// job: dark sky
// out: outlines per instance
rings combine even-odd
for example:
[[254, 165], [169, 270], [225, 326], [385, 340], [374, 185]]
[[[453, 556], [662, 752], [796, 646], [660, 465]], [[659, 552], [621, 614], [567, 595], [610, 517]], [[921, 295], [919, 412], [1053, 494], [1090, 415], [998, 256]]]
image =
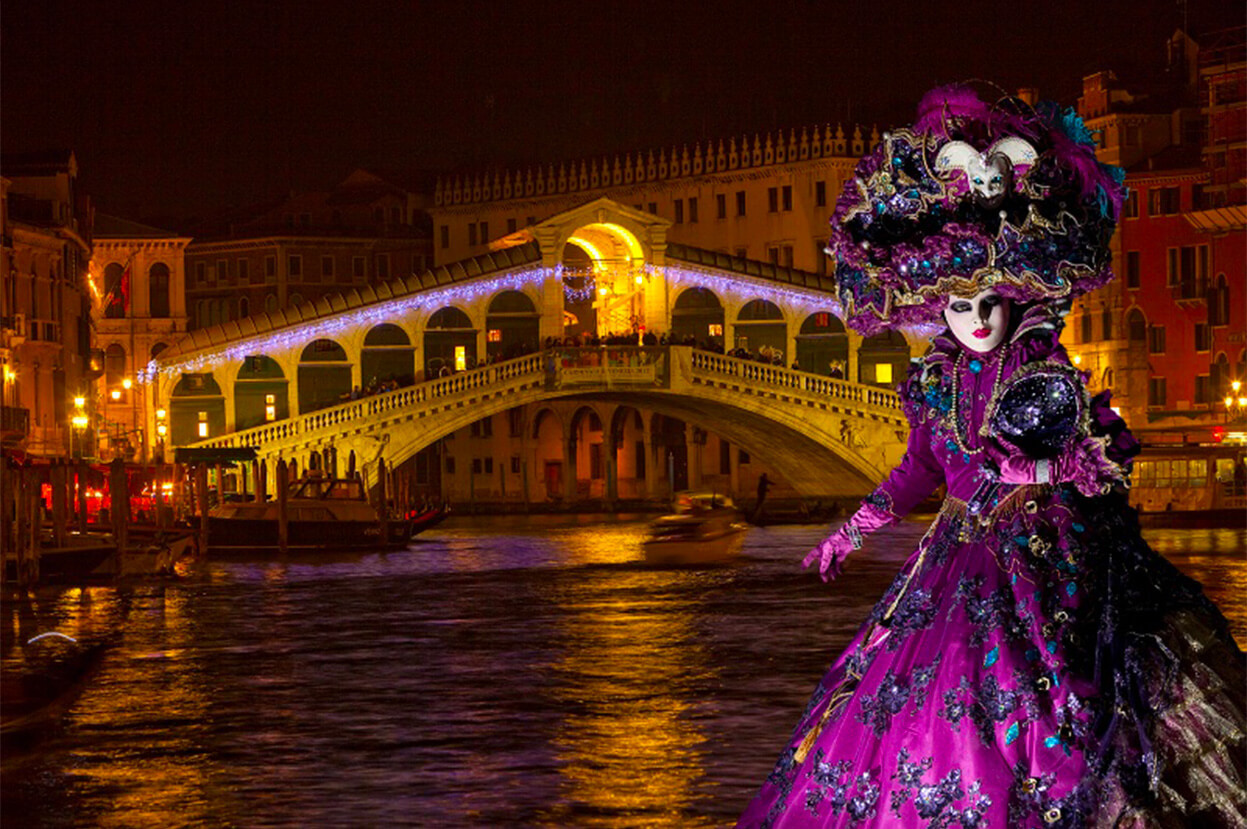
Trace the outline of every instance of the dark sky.
[[[909, 117], [922, 92], [934, 84], [983, 77], [1010, 89], [1033, 84], [1045, 96], [1073, 104], [1084, 74], [1110, 67], [1125, 79], [1163, 63], [1165, 38], [1184, 21], [1177, 0], [1093, 0], [1037, 2], [796, 2], [557, 2], [553, 0], [450, 2], [117, 0], [110, 2], [34, 0], [3, 4], [0, 140], [6, 153], [64, 147], [78, 152], [83, 186], [101, 210], [131, 218], [172, 220], [272, 198], [289, 189], [326, 189], [358, 166], [398, 170], [442, 170], [587, 157], [713, 137], [834, 121], [892, 124]], [[1241, 0], [1188, 0], [1189, 29], [1196, 32], [1243, 24]]]

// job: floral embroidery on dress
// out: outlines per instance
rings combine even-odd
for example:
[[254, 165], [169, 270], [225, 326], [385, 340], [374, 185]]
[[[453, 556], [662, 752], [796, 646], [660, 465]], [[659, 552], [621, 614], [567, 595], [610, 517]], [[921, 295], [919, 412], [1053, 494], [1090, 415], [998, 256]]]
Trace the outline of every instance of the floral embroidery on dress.
[[869, 726], [877, 737], [881, 737], [889, 728], [893, 717], [898, 714], [912, 701], [914, 711], [921, 710], [925, 701], [927, 687], [935, 676], [941, 657], [939, 653], [928, 665], [916, 667], [909, 678], [898, 676], [890, 668], [881, 679], [876, 694], [862, 694], [860, 701], [861, 712], [857, 716], [857, 721]]

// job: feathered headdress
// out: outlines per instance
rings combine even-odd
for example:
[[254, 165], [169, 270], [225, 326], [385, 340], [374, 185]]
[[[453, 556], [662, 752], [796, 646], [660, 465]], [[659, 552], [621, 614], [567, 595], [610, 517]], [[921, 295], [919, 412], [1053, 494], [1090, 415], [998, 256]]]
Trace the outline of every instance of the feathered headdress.
[[929, 323], [938, 319], [950, 294], [972, 295], [990, 286], [1017, 301], [1073, 298], [1111, 280], [1109, 243], [1125, 193], [1123, 170], [1097, 162], [1093, 137], [1076, 114], [1047, 101], [1033, 107], [1010, 97], [989, 106], [968, 86], [937, 88], [923, 97], [914, 126], [885, 134], [881, 143], [858, 163], [854, 177], [847, 181], [832, 218], [831, 252], [836, 260], [836, 279], [847, 322], [865, 335], [896, 325]]

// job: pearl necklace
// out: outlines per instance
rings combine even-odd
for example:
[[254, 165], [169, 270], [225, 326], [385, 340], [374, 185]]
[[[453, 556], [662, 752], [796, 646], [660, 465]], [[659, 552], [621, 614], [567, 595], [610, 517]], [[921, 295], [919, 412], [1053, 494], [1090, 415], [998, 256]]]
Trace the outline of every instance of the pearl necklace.
[[[979, 454], [983, 451], [982, 447], [970, 449], [966, 444], [971, 437], [967, 434], [963, 440], [959, 411], [962, 400], [960, 392], [960, 377], [965, 351], [960, 349], [953, 367], [952, 390], [952, 404], [949, 415], [949, 429], [956, 447], [968, 460], [969, 456]], [[993, 382], [992, 392], [988, 399], [993, 399], [998, 392], [1002, 381], [1004, 364], [1006, 357], [1007, 344], [1002, 346], [998, 358], [997, 372]], [[970, 361], [969, 370], [976, 375], [984, 368], [983, 359], [976, 357]]]

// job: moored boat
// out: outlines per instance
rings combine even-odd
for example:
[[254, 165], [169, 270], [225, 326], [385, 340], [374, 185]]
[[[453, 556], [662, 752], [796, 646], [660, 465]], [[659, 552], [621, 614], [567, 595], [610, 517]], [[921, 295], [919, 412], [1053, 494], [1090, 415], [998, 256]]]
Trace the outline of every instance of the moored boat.
[[[329, 478], [316, 471], [312, 471], [290, 485], [287, 502], [288, 550], [313, 550], [376, 549], [406, 546], [412, 535], [412, 521], [394, 516], [383, 522], [376, 508], [368, 501], [362, 481], [357, 478]], [[274, 550], [279, 548], [279, 505], [276, 501], [258, 502], [237, 501], [224, 503], [211, 510], [208, 517], [208, 553], [235, 551]]]

